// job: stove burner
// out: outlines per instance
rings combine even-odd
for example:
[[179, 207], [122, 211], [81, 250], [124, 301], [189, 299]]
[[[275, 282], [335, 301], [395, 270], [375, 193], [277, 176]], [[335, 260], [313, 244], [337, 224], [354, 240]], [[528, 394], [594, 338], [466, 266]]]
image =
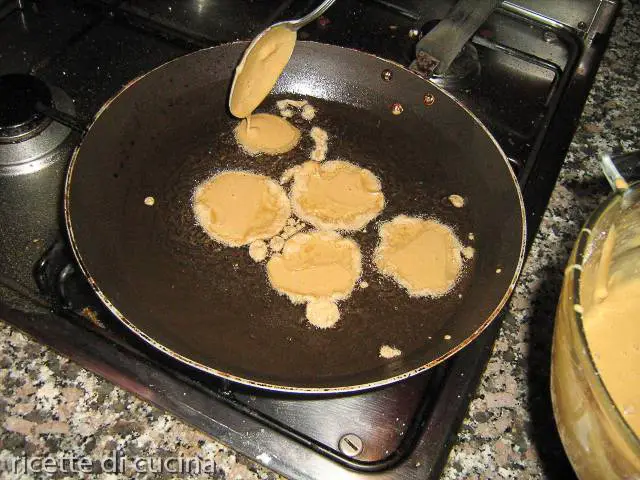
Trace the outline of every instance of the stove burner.
[[51, 87], [41, 80], [28, 75], [11, 74], [0, 77], [0, 177], [19, 175], [37, 172], [56, 162], [66, 160], [68, 156], [61, 153], [69, 142], [71, 132], [70, 128], [47, 116], [46, 111], [53, 110], [63, 115], [70, 116], [75, 115], [75, 107], [70, 97], [57, 87]]
[[40, 103], [48, 107], [52, 107], [52, 94], [48, 86], [41, 80], [33, 76], [21, 74], [9, 74], [0, 77], [0, 143], [14, 143], [23, 141], [36, 135], [48, 126], [51, 120], [38, 111], [36, 105]]

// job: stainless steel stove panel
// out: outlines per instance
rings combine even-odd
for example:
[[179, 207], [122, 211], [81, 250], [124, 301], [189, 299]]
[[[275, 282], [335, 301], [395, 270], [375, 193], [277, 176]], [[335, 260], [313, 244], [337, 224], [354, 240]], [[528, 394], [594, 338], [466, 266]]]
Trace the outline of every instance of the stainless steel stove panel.
[[[239, 401], [270, 417], [286, 419], [287, 425], [295, 431], [302, 432], [319, 444], [333, 447], [337, 452], [341, 452], [341, 439], [349, 434], [357, 436], [361, 440], [363, 451], [356, 456], [359, 461], [374, 464], [393, 456], [405, 439], [412, 442], [412, 426], [415, 420], [414, 416], [422, 403], [435, 400], [428, 388], [438, 383], [436, 378], [429, 380], [430, 374], [416, 379], [410, 379], [392, 388], [380, 389], [375, 395], [375, 402], [371, 393], [342, 396], [328, 400], [321, 397], [316, 398], [294, 399], [281, 398], [266, 402], [254, 395], [236, 395]], [[304, 408], [300, 409], [300, 402], [304, 402]]]
[[546, 20], [553, 24], [559, 24], [583, 32], [587, 31], [592, 24], [603, 4], [612, 4], [616, 3], [609, 0], [574, 0], [568, 1], [546, 0], [519, 0], [513, 1], [503, 2], [509, 7], [520, 10], [525, 10], [541, 16], [542, 21]]

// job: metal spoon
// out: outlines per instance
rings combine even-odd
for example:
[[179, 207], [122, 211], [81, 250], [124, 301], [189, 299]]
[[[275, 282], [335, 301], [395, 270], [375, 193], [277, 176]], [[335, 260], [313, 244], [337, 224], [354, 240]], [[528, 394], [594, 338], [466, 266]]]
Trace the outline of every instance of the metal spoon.
[[[289, 20], [276, 23], [266, 29], [257, 36], [256, 39], [263, 35], [268, 30], [277, 26], [285, 26], [291, 30], [296, 31], [302, 28], [310, 23], [322, 15], [336, 0], [324, 0], [318, 7], [308, 14], [301, 18], [296, 20]], [[250, 45], [249, 49], [252, 47]]]
[[[315, 9], [300, 19], [288, 20], [276, 23], [267, 28], [261, 32], [255, 37], [247, 48], [240, 63], [232, 82], [230, 95], [229, 99], [231, 112], [235, 114], [231, 104], [239, 74], [247, 58], [249, 58], [258, 42], [267, 35], [274, 32], [275, 29], [284, 29], [297, 33], [298, 30], [312, 22], [325, 12], [336, 0], [325, 0]], [[282, 71], [285, 67], [287, 63], [283, 63], [282, 68], [276, 77], [272, 78], [273, 84], [270, 85], [269, 90], [273, 87]], [[265, 97], [269, 91], [264, 91]], [[292, 46], [291, 53], [294, 48]]]

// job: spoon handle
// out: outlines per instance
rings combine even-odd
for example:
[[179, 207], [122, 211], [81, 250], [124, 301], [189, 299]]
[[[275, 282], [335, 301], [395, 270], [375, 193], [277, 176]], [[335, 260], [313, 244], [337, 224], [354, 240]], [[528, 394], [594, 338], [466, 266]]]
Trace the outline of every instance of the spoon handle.
[[315, 9], [308, 14], [292, 23], [293, 29], [297, 30], [305, 26], [313, 21], [323, 14], [336, 0], [325, 0]]

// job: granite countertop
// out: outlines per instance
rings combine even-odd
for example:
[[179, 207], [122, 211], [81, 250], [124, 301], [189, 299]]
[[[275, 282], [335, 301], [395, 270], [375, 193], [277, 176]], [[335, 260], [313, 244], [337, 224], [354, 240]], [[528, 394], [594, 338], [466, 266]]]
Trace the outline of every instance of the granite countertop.
[[[574, 241], [584, 220], [609, 193], [609, 188], [599, 169], [598, 159], [603, 153], [629, 151], [640, 148], [640, 6], [637, 1], [625, 2], [566, 160], [510, 306], [514, 318], [504, 324], [493, 354], [449, 458], [444, 474], [445, 479], [512, 478], [570, 478], [571, 471], [556, 432], [548, 390], [551, 343], [555, 305], [560, 292], [563, 270]], [[116, 448], [129, 457], [199, 456], [215, 460], [219, 478], [235, 479], [280, 478], [276, 475], [190, 427], [28, 338], [0, 321], [0, 478], [8, 460], [22, 456], [86, 456], [96, 459], [106, 458]], [[117, 478], [110, 474], [100, 474], [97, 478]], [[53, 478], [62, 478], [60, 471]]]

